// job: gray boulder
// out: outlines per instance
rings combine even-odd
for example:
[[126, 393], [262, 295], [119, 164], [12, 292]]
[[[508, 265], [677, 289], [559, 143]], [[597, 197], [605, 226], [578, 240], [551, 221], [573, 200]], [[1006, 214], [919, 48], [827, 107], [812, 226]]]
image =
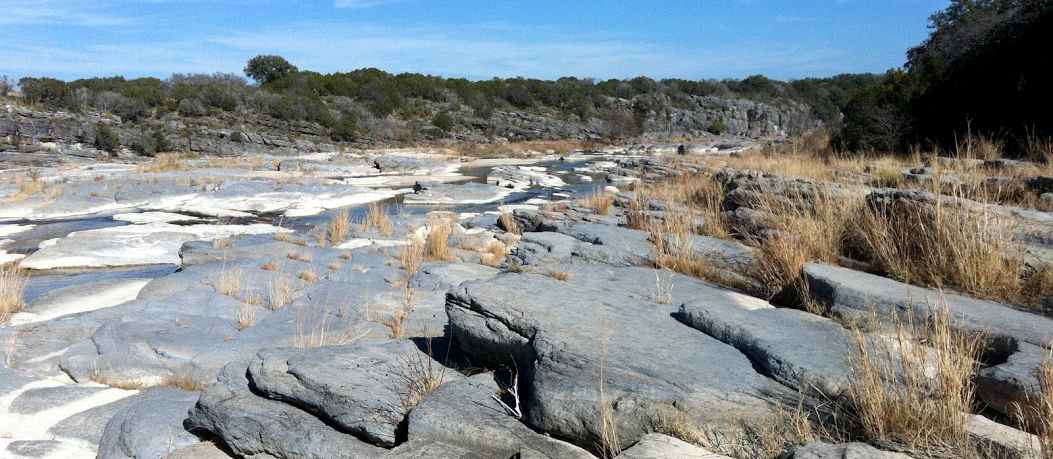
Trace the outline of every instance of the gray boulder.
[[1020, 416], [1031, 422], [1039, 421], [1034, 417], [1042, 411], [1035, 411], [1041, 401], [1037, 396], [1042, 391], [1041, 373], [1043, 364], [1048, 360], [1050, 350], [1027, 343], [1019, 343], [1017, 350], [1009, 356], [1006, 362], [981, 370], [976, 380], [976, 393], [989, 407], [1013, 419]]
[[117, 412], [106, 424], [102, 434], [98, 454], [98, 459], [167, 459], [171, 452], [200, 442], [199, 438], [187, 431], [184, 425], [188, 411], [198, 400], [199, 394], [168, 387], [153, 387], [129, 398], [127, 406]]
[[[986, 332], [993, 338], [1005, 341], [1019, 341], [1045, 347], [1053, 338], [1053, 319], [1033, 313], [1016, 309], [1000, 303], [981, 300], [906, 284], [888, 278], [839, 267], [808, 262], [803, 269], [810, 287], [810, 291], [834, 311], [848, 316], [865, 317], [873, 310], [880, 320], [888, 320], [896, 314], [903, 318], [912, 313], [916, 320], [924, 320], [940, 312], [945, 305], [954, 326], [970, 331]], [[1007, 355], [1011, 351], [1010, 347], [1005, 349]]]
[[301, 407], [337, 427], [378, 445], [392, 446], [396, 443], [397, 430], [407, 411], [407, 402], [414, 394], [407, 392], [415, 381], [415, 368], [433, 367], [434, 373], [426, 376], [442, 378], [439, 382], [458, 379], [460, 375], [452, 370], [447, 370], [409, 341], [375, 340], [362, 340], [349, 345], [311, 349], [279, 348], [261, 350], [248, 366], [248, 376], [254, 389], [264, 396]]
[[203, 394], [189, 413], [190, 425], [209, 431], [224, 442], [236, 455], [247, 457], [294, 459], [367, 459], [382, 457], [386, 450], [368, 444], [350, 435], [337, 431], [316, 417], [289, 404], [258, 396], [254, 393], [246, 376], [246, 362], [233, 362], [223, 369], [216, 383]]
[[541, 431], [585, 445], [595, 445], [602, 439], [604, 406], [616, 423], [623, 449], [638, 440], [662, 419], [682, 418], [696, 427], [730, 432], [771, 418], [780, 402], [796, 400], [796, 394], [756, 372], [747, 358], [735, 349], [672, 319], [673, 305], [701, 296], [732, 303], [752, 298], [685, 276], [668, 273], [668, 297], [660, 294], [653, 269], [580, 265], [571, 281], [563, 282], [547, 276], [507, 273], [484, 282], [467, 282], [447, 296], [447, 309], [453, 333], [463, 351], [481, 364], [515, 364], [521, 371], [521, 384], [528, 389], [524, 401], [525, 421]]
[[661, 434], [648, 434], [630, 448], [618, 455], [615, 459], [731, 459], [726, 456], [716, 454], [697, 446], [692, 445], [681, 440]]
[[910, 456], [898, 453], [882, 451], [863, 443], [832, 444], [819, 442], [809, 442], [793, 447], [779, 459], [911, 459]]
[[505, 458], [520, 454], [530, 457], [557, 459], [594, 458], [591, 454], [580, 448], [537, 433], [507, 413], [491, 396], [501, 390], [490, 372], [443, 385], [428, 395], [408, 415], [408, 434], [411, 441], [419, 439], [430, 439], [460, 446], [484, 456]]

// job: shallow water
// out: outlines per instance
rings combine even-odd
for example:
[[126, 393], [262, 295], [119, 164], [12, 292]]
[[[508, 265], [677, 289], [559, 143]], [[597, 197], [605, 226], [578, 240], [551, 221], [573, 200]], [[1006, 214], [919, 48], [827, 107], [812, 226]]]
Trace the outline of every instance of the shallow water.
[[[547, 161], [531, 165], [547, 169], [549, 173], [560, 177], [567, 185], [551, 188], [536, 186], [521, 192], [515, 192], [500, 201], [491, 203], [437, 206], [433, 205], [406, 205], [402, 195], [377, 202], [391, 214], [423, 215], [438, 209], [456, 212], [484, 212], [496, 210], [499, 205], [520, 203], [536, 198], [555, 201], [567, 198], [553, 194], [564, 193], [579, 197], [609, 185], [602, 174], [583, 174], [572, 169], [586, 167], [591, 157], [581, 161]], [[178, 270], [176, 265], [154, 265], [141, 267], [55, 270], [33, 273], [28, 281], [25, 296], [27, 302], [57, 288], [117, 278], [155, 278], [167, 275]], [[60, 220], [20, 221], [11, 223], [36, 225], [32, 229], [7, 237], [12, 241], [0, 247], [10, 253], [31, 254], [37, 250], [41, 242], [51, 239], [67, 237], [72, 232], [128, 225], [126, 221], [117, 221], [112, 218], [114, 214], [141, 212], [135, 209], [127, 209], [122, 211]], [[209, 221], [230, 224], [267, 223], [294, 230], [302, 234], [331, 221], [333, 215], [346, 210], [353, 221], [362, 221], [369, 211], [370, 204], [328, 209], [317, 215], [291, 218], [276, 214], [234, 219], [209, 219]], [[465, 179], [454, 183], [486, 183], [493, 166], [473, 167], [467, 162], [458, 172], [465, 175]], [[580, 180], [579, 175], [589, 175], [593, 181]], [[199, 221], [182, 224], [198, 224], [203, 223]], [[427, 181], [427, 177], [422, 175], [422, 181]]]

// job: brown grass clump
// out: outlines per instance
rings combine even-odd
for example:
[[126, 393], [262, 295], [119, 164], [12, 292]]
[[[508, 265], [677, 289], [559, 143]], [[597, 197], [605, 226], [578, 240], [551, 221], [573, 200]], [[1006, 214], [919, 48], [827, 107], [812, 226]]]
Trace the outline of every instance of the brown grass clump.
[[232, 238], [228, 237], [219, 237], [221, 238], [216, 238], [212, 240], [212, 246], [215, 248], [232, 248], [234, 245]]
[[925, 324], [899, 323], [894, 336], [875, 342], [857, 329], [855, 333], [855, 356], [848, 359], [853, 374], [848, 389], [849, 402], [854, 426], [867, 442], [887, 448], [910, 451], [920, 457], [981, 457], [969, 434], [968, 425], [975, 389], [973, 379], [983, 348], [982, 337], [966, 335], [954, 329], [945, 307]]
[[882, 271], [904, 282], [935, 287], [952, 286], [956, 289], [979, 297], [1019, 303], [1022, 290], [1021, 278], [1023, 267], [1022, 250], [1011, 242], [1006, 225], [998, 216], [984, 209], [978, 212], [945, 202], [950, 198], [940, 196], [934, 205], [882, 204], [866, 207], [853, 226], [853, 242], [859, 246], [859, 252], [865, 255]]
[[429, 223], [429, 232], [424, 243], [424, 258], [428, 261], [450, 261], [453, 259], [449, 249], [449, 241], [452, 230], [452, 225], [457, 224], [449, 220], [442, 218], [434, 218]]
[[551, 268], [546, 271], [546, 275], [553, 278], [564, 282], [569, 281], [573, 277], [573, 273], [567, 269], [563, 269]]
[[43, 192], [45, 187], [45, 183], [42, 179], [39, 171], [35, 169], [31, 169], [28, 175], [24, 175], [20, 174], [15, 177], [15, 183], [20, 191], [9, 200], [13, 201], [19, 201]]
[[268, 271], [282, 271], [282, 267], [279, 265], [275, 263], [271, 262], [267, 262], [262, 265], [262, 269]]
[[247, 302], [240, 309], [236, 320], [235, 325], [238, 330], [243, 330], [252, 327], [256, 322], [256, 313], [255, 306], [252, 304]]
[[[400, 400], [400, 405], [405, 412], [409, 412], [424, 398], [440, 386], [445, 380], [446, 367], [434, 360], [431, 341], [426, 339], [427, 349], [427, 354], [411, 351], [412, 355], [401, 355], [396, 359], [400, 366], [400, 370], [395, 372], [393, 384]], [[402, 420], [401, 416], [398, 421]]]
[[415, 290], [410, 287], [410, 278], [405, 279], [405, 286], [403, 292], [403, 299], [390, 318], [381, 321], [382, 325], [387, 326], [391, 331], [393, 339], [402, 339], [405, 335], [405, 322], [408, 318], [412, 309], [412, 303], [415, 296]]
[[243, 284], [244, 270], [240, 268], [236, 268], [238, 269], [226, 270], [221, 273], [219, 284], [217, 287], [219, 293], [230, 297], [237, 298]]
[[381, 206], [378, 202], [374, 202], [369, 205], [369, 210], [362, 221], [358, 226], [360, 232], [366, 232], [372, 229], [376, 229], [378, 234], [389, 238], [393, 233], [393, 226], [386, 206]]
[[22, 269], [14, 265], [0, 265], [0, 325], [6, 324], [11, 315], [23, 309], [25, 305], [23, 298], [25, 291], [27, 281], [27, 277]]
[[352, 254], [349, 252], [344, 252], [340, 254], [339, 258], [346, 261], [351, 261], [352, 259]]
[[299, 272], [298, 277], [306, 282], [311, 284], [316, 283], [318, 279], [318, 275], [312, 270], [306, 270]]
[[508, 252], [507, 245], [499, 241], [491, 241], [486, 247], [482, 253], [480, 259], [481, 263], [488, 266], [499, 267], [505, 259]]
[[1053, 459], [1053, 354], [1047, 356], [1038, 373], [1040, 385], [1030, 399], [1031, 403], [1030, 412], [1021, 412], [1018, 416], [1021, 420], [1021, 424], [1036, 433], [1041, 452], [1036, 459]]
[[510, 212], [501, 212], [499, 219], [502, 227], [509, 233], [521, 235], [523, 233], [522, 229], [513, 217]]
[[346, 326], [338, 327], [333, 325], [334, 317], [343, 317], [343, 312], [334, 313], [324, 309], [315, 311], [311, 308], [304, 308], [297, 312], [294, 322], [293, 346], [299, 348], [314, 348], [349, 344], [367, 335], [370, 330], [356, 335], [352, 323], [348, 322]]
[[291, 281], [283, 275], [275, 275], [268, 281], [268, 307], [272, 310], [277, 310], [288, 304], [292, 301], [292, 295], [295, 290]]
[[419, 272], [419, 263], [424, 260], [424, 248], [425, 242], [421, 238], [410, 238], [409, 244], [400, 249], [396, 256], [401, 263], [401, 268], [407, 272], [407, 278], [411, 278]]
[[328, 269], [332, 271], [336, 271], [341, 270], [342, 266], [339, 262], [333, 261], [328, 265]]
[[150, 162], [137, 166], [136, 173], [148, 173], [171, 172], [178, 171], [184, 171], [189, 169], [188, 165], [181, 160], [181, 154], [177, 153], [159, 153]]
[[336, 246], [346, 237], [349, 227], [349, 217], [347, 211], [344, 210], [337, 213], [332, 216], [328, 231], [329, 241], [332, 246]]
[[605, 191], [601, 190], [588, 195], [580, 200], [581, 205], [595, 209], [596, 213], [602, 215], [607, 215], [612, 207], [615, 199], [614, 195]]
[[309, 262], [313, 259], [311, 255], [307, 253], [297, 252], [294, 251], [287, 254], [287, 258], [293, 260], [303, 262]]

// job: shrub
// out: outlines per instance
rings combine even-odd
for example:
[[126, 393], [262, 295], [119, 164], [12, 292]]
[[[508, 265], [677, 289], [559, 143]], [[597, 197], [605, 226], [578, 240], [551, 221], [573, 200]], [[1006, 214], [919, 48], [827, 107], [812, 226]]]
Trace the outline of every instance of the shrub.
[[181, 100], [178, 105], [178, 112], [181, 116], [188, 117], [196, 117], [203, 116], [207, 113], [204, 104], [199, 99], [193, 98]]
[[95, 137], [93, 145], [96, 149], [102, 150], [112, 154], [116, 153], [120, 148], [120, 142], [118, 137], [108, 125], [100, 122], [95, 125]]
[[711, 124], [707, 131], [715, 135], [720, 135], [727, 131], [727, 127], [725, 123], [721, 120], [714, 120]]
[[432, 125], [440, 129], [444, 132], [449, 132], [455, 125], [455, 119], [446, 111], [444, 110], [439, 112], [433, 117], [432, 121]]
[[25, 102], [32, 104], [42, 104], [50, 108], [64, 108], [74, 110], [78, 108], [73, 91], [69, 87], [65, 82], [52, 78], [31, 78], [27, 77], [19, 80], [22, 96]]
[[357, 119], [353, 114], [347, 113], [343, 113], [341, 117], [337, 119], [330, 130], [330, 137], [337, 141], [350, 141], [354, 140], [357, 128]]
[[234, 142], [240, 143], [244, 141], [244, 137], [242, 133], [239, 131], [233, 131], [230, 135], [230, 140]]
[[258, 83], [263, 84], [270, 83], [277, 80], [298, 72], [297, 68], [282, 57], [274, 55], [258, 55], [248, 61], [244, 71], [247, 76], [253, 79]]

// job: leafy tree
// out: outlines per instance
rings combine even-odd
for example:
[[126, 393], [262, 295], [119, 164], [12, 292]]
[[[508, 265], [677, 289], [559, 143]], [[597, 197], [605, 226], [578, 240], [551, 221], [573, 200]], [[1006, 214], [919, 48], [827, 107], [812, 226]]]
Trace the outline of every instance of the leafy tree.
[[6, 97], [13, 89], [13, 84], [7, 75], [2, 75], [4, 76], [0, 76], [0, 97]]
[[298, 72], [297, 68], [282, 57], [274, 55], [259, 55], [249, 60], [244, 70], [245, 74], [260, 84], [267, 84]]
[[337, 141], [351, 141], [355, 138], [357, 129], [357, 118], [352, 114], [348, 113], [344, 113], [340, 118], [336, 120], [333, 126], [330, 130], [330, 137]]

